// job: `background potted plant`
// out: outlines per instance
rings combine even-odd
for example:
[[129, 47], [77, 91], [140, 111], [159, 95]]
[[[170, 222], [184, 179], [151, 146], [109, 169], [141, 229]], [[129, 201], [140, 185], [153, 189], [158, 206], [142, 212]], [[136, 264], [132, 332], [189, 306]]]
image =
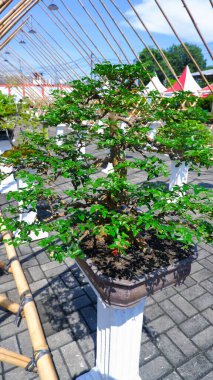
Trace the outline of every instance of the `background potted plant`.
[[[212, 212], [210, 201], [210, 191], [201, 187], [184, 184], [181, 188], [176, 186], [170, 191], [163, 184], [154, 181], [160, 176], [168, 176], [167, 167], [159, 153], [173, 152], [179, 141], [178, 133], [172, 134], [172, 125], [184, 129], [189, 117], [193, 112], [186, 104], [188, 97], [183, 95], [172, 100], [177, 107], [170, 107], [171, 99], [161, 99], [156, 93], [150, 94], [151, 102], [142, 96], [143, 87], [138, 84], [138, 79], [147, 80], [147, 72], [137, 63], [130, 65], [116, 65], [107, 62], [97, 65], [93, 71], [93, 79], [88, 77], [72, 82], [73, 91], [68, 94], [64, 92], [55, 92], [55, 102], [46, 110], [45, 119], [49, 125], [57, 126], [61, 122], [70, 125], [65, 134], [54, 138], [44, 139], [41, 133], [25, 133], [18, 151], [13, 152], [6, 160], [10, 163], [16, 163], [17, 176], [25, 179], [27, 186], [21, 192], [8, 194], [8, 199], [12, 198], [26, 206], [30, 204], [32, 209], [36, 211], [38, 202], [47, 202], [49, 214], [29, 225], [13, 217], [17, 210], [15, 206], [7, 207], [12, 217], [5, 216], [1, 222], [11, 231], [19, 230], [19, 237], [13, 241], [14, 245], [31, 239], [29, 234], [33, 231], [36, 235], [42, 229], [50, 235], [39, 243], [49, 251], [52, 258], [61, 261], [68, 256], [75, 258], [98, 294], [98, 323], [96, 367], [90, 373], [82, 375], [82, 379], [97, 379], [102, 378], [122, 380], [127, 376], [132, 379], [138, 379], [140, 340], [144, 306], [146, 296], [173, 283], [181, 283], [189, 273], [194, 254], [194, 244], [202, 239], [207, 242], [211, 241], [212, 227], [209, 219]], [[148, 123], [160, 118], [165, 118], [165, 124], [160, 128], [155, 141], [150, 144]], [[70, 187], [61, 194], [51, 185], [62, 178], [70, 179]], [[136, 185], [128, 176], [133, 171], [140, 171], [142, 181]], [[114, 170], [105, 175], [100, 170], [110, 162]], [[205, 132], [210, 146], [211, 134], [203, 124], [201, 129]], [[179, 108], [183, 109], [183, 102], [187, 110], [184, 114], [184, 120], [179, 114]], [[205, 156], [210, 161], [210, 148], [207, 146]], [[164, 117], [166, 106], [171, 117]], [[178, 118], [172, 122], [172, 115], [178, 114]], [[202, 112], [194, 108], [194, 116]], [[32, 168], [37, 172], [33, 174], [26, 169]], [[200, 145], [200, 153], [196, 155], [202, 157], [202, 150]], [[206, 117], [205, 111], [202, 116], [204, 122]], [[23, 149], [26, 153], [24, 156], [20, 153]], [[187, 146], [183, 152], [187, 156]]]

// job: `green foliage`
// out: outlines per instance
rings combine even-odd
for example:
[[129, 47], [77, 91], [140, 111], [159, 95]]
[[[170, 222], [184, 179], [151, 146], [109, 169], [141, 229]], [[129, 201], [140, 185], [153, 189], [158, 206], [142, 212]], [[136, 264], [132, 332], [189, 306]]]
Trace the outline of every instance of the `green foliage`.
[[[210, 166], [211, 162], [211, 136], [207, 127], [203, 124], [207, 119], [207, 113], [198, 107], [194, 97], [182, 92], [172, 98], [161, 98], [155, 93], [150, 94], [150, 103], [142, 96], [143, 86], [135, 84], [141, 79], [147, 81], [147, 74], [138, 63], [131, 65], [116, 65], [106, 62], [97, 65], [93, 71], [93, 79], [86, 78], [72, 82], [72, 93], [54, 92], [55, 101], [47, 110], [44, 118], [49, 125], [56, 125], [62, 122], [68, 124], [67, 133], [60, 137], [61, 146], [57, 145], [57, 139], [53, 137], [46, 139], [37, 131], [24, 133], [18, 150], [13, 150], [0, 159], [5, 164], [13, 164], [17, 176], [26, 180], [29, 186], [18, 193], [9, 193], [8, 199], [23, 200], [22, 208], [26, 208], [30, 204], [31, 210], [36, 210], [38, 202], [46, 202], [49, 206], [49, 217], [44, 220], [39, 220], [32, 225], [20, 222], [14, 216], [19, 210], [13, 205], [9, 207], [12, 217], [4, 217], [2, 223], [11, 231], [20, 230], [20, 237], [14, 243], [30, 240], [29, 231], [37, 232], [41, 229], [50, 232], [49, 237], [41, 242], [51, 253], [52, 257], [60, 261], [67, 256], [82, 256], [83, 243], [89, 238], [94, 242], [94, 250], [98, 240], [105, 244], [108, 251], [127, 254], [133, 246], [137, 250], [144, 248], [143, 236], [146, 231], [162, 239], [167, 239], [181, 242], [186, 246], [192, 245], [194, 241], [203, 239], [209, 243], [211, 239], [212, 226], [209, 220], [213, 209], [209, 191], [197, 186], [185, 185], [181, 188], [175, 187], [172, 192], [152, 180], [161, 176], [168, 176], [166, 165], [157, 153], [165, 153], [180, 161], [189, 161], [196, 165]], [[155, 140], [150, 141], [148, 123], [160, 119], [164, 121], [164, 125], [160, 127]], [[59, 179], [69, 179], [70, 186], [63, 192], [57, 193], [54, 184]], [[132, 171], [141, 171], [141, 177], [144, 181], [137, 185], [129, 179], [128, 174]], [[114, 172], [104, 176], [99, 170], [109, 163], [113, 164]], [[36, 174], [29, 173], [29, 169], [36, 169]], [[86, 155], [81, 150], [82, 146], [86, 146]], [[87, 153], [89, 145], [94, 148]]]
[[209, 95], [203, 98], [199, 98], [199, 102], [198, 103], [201, 108], [210, 112], [213, 112], [213, 95]]
[[15, 97], [2, 94], [0, 91], [0, 130], [7, 130], [14, 129], [18, 125], [26, 128], [26, 127], [30, 128], [34, 127], [38, 125], [38, 120], [35, 116], [34, 112], [31, 108], [30, 102], [28, 98], [25, 98], [17, 103], [15, 101]]
[[[17, 112], [15, 101], [13, 96], [9, 96], [5, 95], [1, 92], [0, 93], [0, 129], [4, 129], [9, 128], [7, 129], [13, 128], [13, 121], [15, 116]], [[12, 118], [12, 123], [11, 121]]]

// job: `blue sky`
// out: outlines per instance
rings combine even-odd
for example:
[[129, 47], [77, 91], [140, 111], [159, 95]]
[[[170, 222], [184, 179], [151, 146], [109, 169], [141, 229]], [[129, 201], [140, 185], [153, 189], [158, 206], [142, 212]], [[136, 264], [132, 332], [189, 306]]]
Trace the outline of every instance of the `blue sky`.
[[[43, 0], [28, 13], [33, 17], [23, 29], [25, 33], [20, 33], [16, 39], [11, 42], [3, 52], [13, 49], [24, 62], [20, 62], [12, 53], [6, 57], [16, 67], [21, 67], [24, 72], [26, 60], [32, 69], [43, 71], [48, 76], [54, 76], [54, 67], [57, 77], [65, 66], [65, 62], [69, 62], [69, 66], [80, 75], [81, 70], [89, 72], [90, 55], [92, 51], [96, 57], [92, 56], [93, 60], [103, 59], [102, 55], [113, 62], [118, 62], [117, 54], [123, 62], [126, 56], [132, 62], [136, 56], [144, 47], [142, 43], [113, 4], [113, 0]], [[178, 42], [170, 28], [161, 14], [154, 0], [132, 0], [132, 3], [162, 48], [166, 48]], [[203, 48], [203, 52], [208, 64], [212, 64], [211, 60], [191, 22], [180, 0], [158, 0], [182, 38], [185, 42], [195, 43]], [[202, 33], [208, 42], [210, 48], [213, 48], [213, 37], [212, 8], [209, 0], [186, 0], [189, 7]], [[153, 47], [153, 43], [130, 6], [127, 0], [114, 0], [115, 3], [136, 29], [146, 44]], [[80, 3], [84, 5], [96, 22], [116, 52], [110, 47], [100, 32], [85, 12]], [[89, 35], [95, 46], [91, 42], [63, 5], [64, 2]], [[129, 42], [130, 47], [103, 7], [102, 2], [108, 9]], [[92, 2], [99, 11], [115, 39], [110, 35], [93, 7]], [[53, 2], [58, 5], [59, 11], [51, 12], [45, 7]], [[31, 20], [33, 28], [37, 31], [37, 35], [29, 35], [28, 31], [31, 26]], [[57, 45], [36, 22], [37, 20], [55, 40]], [[70, 34], [77, 32], [77, 43]], [[44, 45], [44, 38], [51, 44], [51, 48]], [[62, 31], [51, 21], [47, 14], [59, 25]], [[14, 0], [8, 10], [19, 2]], [[20, 39], [26, 41], [25, 45], [19, 44]], [[59, 17], [63, 24], [58, 21], [55, 16]], [[78, 50], [71, 44], [73, 43], [77, 46]], [[47, 15], [42, 9], [42, 7], [46, 10]], [[85, 44], [80, 41], [81, 37]], [[68, 69], [66, 69], [65, 78]]]

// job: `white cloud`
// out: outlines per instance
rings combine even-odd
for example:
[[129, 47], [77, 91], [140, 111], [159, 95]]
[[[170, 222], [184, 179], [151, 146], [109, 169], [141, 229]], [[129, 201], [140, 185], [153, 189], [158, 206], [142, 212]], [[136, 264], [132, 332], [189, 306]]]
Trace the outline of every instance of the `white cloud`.
[[[159, 3], [180, 36], [186, 41], [200, 44], [202, 42], [186, 10], [183, 6], [182, 0], [159, 0]], [[174, 34], [158, 7], [154, 0], [142, 0], [139, 4], [135, 5], [136, 10], [140, 15], [142, 19], [151, 32], [159, 33], [170, 36]], [[213, 10], [209, 0], [186, 0], [186, 3], [194, 18], [202, 34], [208, 43], [213, 41]], [[143, 31], [144, 29], [141, 23], [132, 9], [131, 9], [125, 13], [135, 28]]]

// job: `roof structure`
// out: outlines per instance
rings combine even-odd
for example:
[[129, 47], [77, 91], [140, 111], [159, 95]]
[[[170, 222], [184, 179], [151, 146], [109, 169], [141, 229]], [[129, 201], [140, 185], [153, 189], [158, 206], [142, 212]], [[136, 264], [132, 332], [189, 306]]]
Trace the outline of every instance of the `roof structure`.
[[213, 83], [211, 84], [210, 85], [203, 88], [199, 91], [199, 96], [202, 97], [206, 97], [213, 93]]
[[[205, 87], [201, 89], [202, 92], [206, 91], [204, 92], [209, 92], [210, 94], [210, 90], [208, 86]], [[210, 87], [213, 92], [213, 82], [211, 85], [210, 83]]]
[[160, 94], [161, 93], [162, 93], [166, 91], [166, 87], [162, 84], [157, 75], [153, 77], [152, 78], [145, 88], [146, 92], [149, 93], [149, 92], [158, 90]]
[[187, 65], [179, 78], [179, 82], [180, 82], [183, 88], [181, 88], [180, 84], [176, 81], [173, 86], [173, 88], [171, 87], [169, 88], [164, 92], [168, 93], [172, 93], [178, 91], [190, 91], [197, 94], [201, 89], [201, 88], [195, 80], [192, 75], [188, 66]]
[[[202, 73], [206, 76], [213, 76], [213, 69], [209, 69], [205, 70], [202, 70]], [[197, 72], [192, 73], [192, 76], [200, 76], [200, 74], [197, 70]]]

